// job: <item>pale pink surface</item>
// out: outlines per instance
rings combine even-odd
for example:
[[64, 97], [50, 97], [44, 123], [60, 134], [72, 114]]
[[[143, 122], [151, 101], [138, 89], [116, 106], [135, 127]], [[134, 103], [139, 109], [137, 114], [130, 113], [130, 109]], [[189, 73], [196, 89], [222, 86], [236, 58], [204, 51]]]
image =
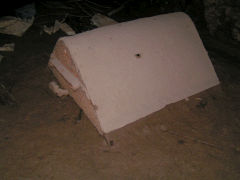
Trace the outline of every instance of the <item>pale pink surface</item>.
[[[75, 65], [79, 71], [86, 87], [88, 96], [97, 108], [96, 112], [102, 131], [107, 133], [126, 125], [159, 110], [168, 104], [173, 103], [202, 91], [218, 84], [219, 82], [210, 60], [199, 36], [190, 18], [185, 13], [173, 13], [171, 14], [163, 15], [107, 26], [73, 36], [61, 38], [69, 49], [69, 50]], [[140, 58], [135, 55], [140, 53]]]

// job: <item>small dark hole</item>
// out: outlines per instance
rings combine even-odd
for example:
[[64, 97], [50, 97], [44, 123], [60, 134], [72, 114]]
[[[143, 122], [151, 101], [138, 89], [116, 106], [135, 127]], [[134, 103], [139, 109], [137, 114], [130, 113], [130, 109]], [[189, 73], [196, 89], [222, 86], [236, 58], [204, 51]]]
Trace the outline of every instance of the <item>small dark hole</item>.
[[138, 58], [142, 57], [141, 56], [141, 54], [138, 53], [134, 55], [137, 57]]

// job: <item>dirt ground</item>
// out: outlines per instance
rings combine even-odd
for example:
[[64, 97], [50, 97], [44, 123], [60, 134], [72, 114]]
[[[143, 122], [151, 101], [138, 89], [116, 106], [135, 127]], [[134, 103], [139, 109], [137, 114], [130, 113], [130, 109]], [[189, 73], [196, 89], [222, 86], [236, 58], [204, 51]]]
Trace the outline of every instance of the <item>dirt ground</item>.
[[79, 108], [70, 97], [58, 98], [48, 89], [48, 83], [55, 78], [48, 69], [47, 64], [51, 52], [57, 39], [65, 34], [59, 32], [51, 36], [44, 33], [37, 27], [32, 26], [22, 38], [0, 35], [1, 45], [8, 42], [16, 42], [16, 47], [13, 53], [2, 53], [6, 58], [1, 62], [0, 80], [8, 87], [17, 101], [16, 105], [0, 105], [0, 179], [13, 180], [58, 179], [56, 180], [77, 179], [180, 179], [227, 179], [236, 180], [240, 179], [240, 93], [240, 83], [239, 58], [232, 53], [231, 47], [227, 53], [219, 50], [220, 42], [206, 41], [210, 47], [209, 53], [221, 83], [220, 85], [182, 101], [169, 105], [163, 109], [137, 122], [120, 129], [110, 134], [106, 137], [111, 143], [107, 145], [105, 139], [99, 134], [84, 114], [79, 121]]

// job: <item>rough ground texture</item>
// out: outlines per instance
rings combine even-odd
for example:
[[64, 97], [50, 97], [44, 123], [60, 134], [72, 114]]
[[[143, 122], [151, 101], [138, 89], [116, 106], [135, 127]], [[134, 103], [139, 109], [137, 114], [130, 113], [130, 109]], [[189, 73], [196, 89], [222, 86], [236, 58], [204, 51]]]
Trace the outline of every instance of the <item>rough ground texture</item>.
[[221, 81], [221, 85], [177, 103], [170, 105], [156, 113], [126, 127], [116, 131], [103, 138], [97, 132], [85, 115], [79, 121], [79, 108], [70, 97], [58, 98], [48, 89], [48, 82], [55, 79], [47, 67], [50, 54], [58, 37], [62, 36], [61, 32], [51, 36], [44, 34], [40, 35], [40, 30], [33, 26], [23, 37], [19, 38], [1, 35], [1, 43], [16, 42], [16, 49], [14, 53], [5, 53], [0, 66], [0, 80], [15, 98], [16, 102], [9, 105], [0, 105], [0, 179], [18, 179], [22, 180], [31, 179], [117, 179], [229, 179], [240, 179], [240, 115], [239, 117], [240, 99], [239, 93], [240, 87], [239, 57], [236, 53], [236, 48], [204, 36], [205, 45], [208, 49], [216, 71]]

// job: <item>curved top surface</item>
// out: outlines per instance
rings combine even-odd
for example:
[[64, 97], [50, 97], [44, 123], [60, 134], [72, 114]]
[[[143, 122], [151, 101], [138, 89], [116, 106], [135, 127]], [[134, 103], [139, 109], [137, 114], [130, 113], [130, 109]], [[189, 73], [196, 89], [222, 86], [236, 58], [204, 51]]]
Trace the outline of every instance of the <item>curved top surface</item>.
[[198, 34], [190, 18], [185, 13], [174, 13], [170, 14], [162, 15], [107, 26], [73, 36], [61, 38], [69, 49], [73, 61], [80, 72], [87, 89], [87, 92], [93, 103], [98, 107], [96, 112], [103, 132], [107, 133], [113, 130], [121, 127], [160, 109], [166, 105], [185, 98], [218, 84], [218, 80], [210, 60]]

